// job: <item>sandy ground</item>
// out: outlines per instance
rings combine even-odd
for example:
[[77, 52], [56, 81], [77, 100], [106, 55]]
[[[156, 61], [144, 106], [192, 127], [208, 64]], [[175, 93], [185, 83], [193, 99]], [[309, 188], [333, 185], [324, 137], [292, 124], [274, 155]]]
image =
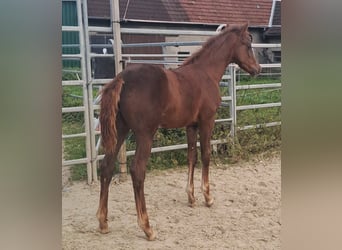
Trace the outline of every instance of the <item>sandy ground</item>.
[[110, 233], [103, 235], [97, 231], [98, 224], [95, 214], [97, 209], [99, 196], [99, 184], [94, 184], [90, 186], [83, 182], [75, 182], [71, 184], [64, 185], [62, 196], [62, 243], [63, 249], [280, 249], [280, 202], [280, 157], [278, 153], [270, 158], [266, 159], [259, 157], [249, 162], [242, 162], [230, 165], [216, 165], [212, 163], [210, 171], [211, 191], [215, 199], [214, 205], [210, 208], [206, 207], [200, 189], [201, 172], [198, 167], [195, 171], [195, 186], [196, 206], [192, 208], [188, 206], [185, 190], [187, 175], [187, 168], [163, 171], [154, 171], [147, 173], [145, 184], [146, 201], [151, 224], [157, 233], [157, 240], [150, 242], [146, 240], [144, 234], [137, 223], [131, 178], [122, 183], [112, 182], [109, 197], [109, 210], [108, 217]]

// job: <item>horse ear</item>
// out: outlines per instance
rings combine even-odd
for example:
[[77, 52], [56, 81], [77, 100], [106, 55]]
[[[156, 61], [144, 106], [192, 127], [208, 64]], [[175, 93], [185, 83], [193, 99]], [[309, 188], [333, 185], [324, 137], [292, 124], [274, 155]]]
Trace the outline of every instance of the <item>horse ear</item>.
[[222, 31], [228, 27], [228, 24], [221, 24], [221, 26], [220, 24], [216, 30], [216, 32], [221, 32]]
[[247, 21], [246, 23], [242, 25], [242, 31], [244, 31], [242, 32], [247, 31], [249, 24]]
[[241, 37], [248, 29], [248, 22], [240, 26], [237, 26], [237, 35], [238, 33]]

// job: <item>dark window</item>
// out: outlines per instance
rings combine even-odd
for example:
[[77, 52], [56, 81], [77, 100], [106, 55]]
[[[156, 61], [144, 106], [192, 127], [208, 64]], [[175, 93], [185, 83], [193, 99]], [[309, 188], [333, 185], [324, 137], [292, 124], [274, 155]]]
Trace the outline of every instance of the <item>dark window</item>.
[[281, 61], [281, 51], [273, 51], [273, 61], [276, 63], [280, 63]]
[[183, 62], [190, 54], [190, 52], [188, 51], [180, 51], [176, 54], [178, 54], [178, 61]]

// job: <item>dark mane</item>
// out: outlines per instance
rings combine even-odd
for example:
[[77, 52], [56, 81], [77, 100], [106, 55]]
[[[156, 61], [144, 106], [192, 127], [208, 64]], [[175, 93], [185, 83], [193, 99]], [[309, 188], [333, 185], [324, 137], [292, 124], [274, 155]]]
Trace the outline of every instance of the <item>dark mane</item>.
[[239, 31], [238, 27], [234, 26], [229, 26], [229, 28], [226, 28], [218, 34], [210, 38], [203, 44], [201, 48], [190, 56], [183, 62], [181, 66], [184, 66], [195, 63], [203, 54], [215, 49], [216, 48], [222, 45], [221, 40], [230, 33]]

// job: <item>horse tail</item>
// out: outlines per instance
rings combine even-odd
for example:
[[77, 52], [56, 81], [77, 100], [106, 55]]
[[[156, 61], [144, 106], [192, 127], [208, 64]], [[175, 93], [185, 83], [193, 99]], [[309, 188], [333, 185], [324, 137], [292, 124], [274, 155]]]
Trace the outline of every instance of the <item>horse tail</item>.
[[101, 129], [102, 145], [104, 149], [106, 154], [112, 154], [114, 153], [117, 140], [116, 117], [118, 112], [118, 104], [120, 100], [120, 95], [124, 81], [121, 75], [122, 74], [118, 74], [108, 85], [106, 85], [102, 92], [101, 102], [100, 119]]

